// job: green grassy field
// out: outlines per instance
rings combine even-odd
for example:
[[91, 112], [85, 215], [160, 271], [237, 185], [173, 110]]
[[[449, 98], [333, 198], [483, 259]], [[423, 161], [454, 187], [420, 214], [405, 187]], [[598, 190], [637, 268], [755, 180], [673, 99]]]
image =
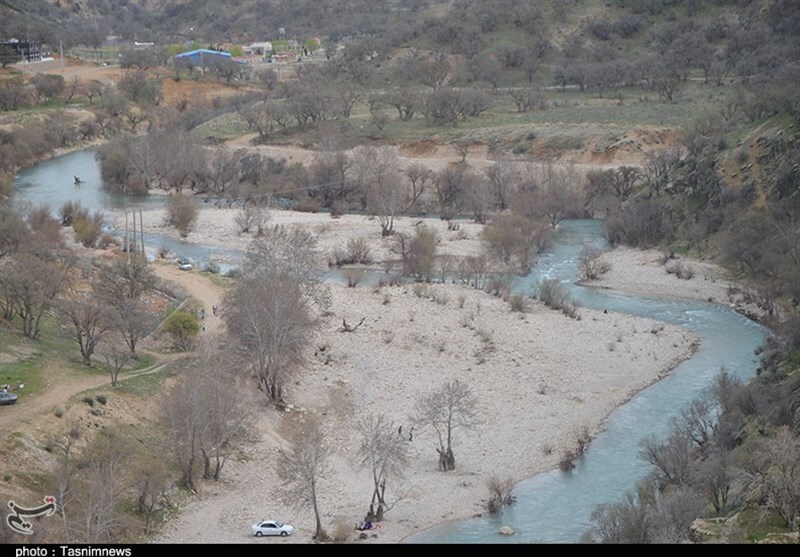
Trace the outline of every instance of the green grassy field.
[[[532, 133], [537, 137], [588, 136], [613, 136], [635, 127], [663, 127], [691, 129], [700, 118], [717, 117], [726, 98], [727, 89], [692, 81], [684, 84], [673, 102], [664, 101], [655, 91], [639, 88], [624, 88], [606, 91], [601, 98], [596, 91], [561, 90], [553, 87], [547, 90], [548, 108], [520, 113], [502, 90], [493, 96], [491, 108], [479, 117], [469, 118], [455, 126], [449, 125], [436, 126], [428, 125], [420, 113], [408, 122], [399, 121], [393, 109], [384, 109], [389, 121], [381, 133], [374, 127], [366, 103], [362, 102], [355, 106], [350, 119], [345, 127], [339, 122], [325, 123], [302, 130], [293, 130], [289, 136], [278, 133], [270, 141], [277, 144], [291, 142], [314, 144], [322, 137], [336, 131], [341, 142], [347, 144], [356, 144], [376, 139], [394, 143], [411, 142], [435, 138], [438, 142], [445, 143], [461, 139], [507, 143]], [[226, 140], [252, 132], [237, 114], [230, 113], [205, 123], [197, 129], [202, 137]]]

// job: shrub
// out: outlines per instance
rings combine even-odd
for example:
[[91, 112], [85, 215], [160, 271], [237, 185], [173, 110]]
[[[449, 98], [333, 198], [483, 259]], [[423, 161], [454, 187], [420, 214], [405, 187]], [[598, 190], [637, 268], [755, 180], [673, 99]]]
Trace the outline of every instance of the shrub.
[[397, 247], [402, 256], [404, 274], [413, 276], [419, 280], [430, 281], [434, 271], [434, 265], [438, 241], [438, 237], [435, 230], [424, 225], [417, 226], [413, 237], [405, 234], [396, 234]]
[[666, 266], [666, 272], [669, 274], [673, 274], [680, 279], [689, 280], [693, 278], [695, 274], [694, 269], [687, 265], [684, 265], [681, 261], [677, 261], [671, 265]]
[[568, 472], [575, 468], [575, 461], [577, 457], [573, 450], [567, 450], [562, 456], [559, 462], [559, 469], [563, 472]]
[[54, 412], [54, 415], [59, 418], [63, 417], [64, 413], [64, 409], [60, 406], [56, 408]]
[[527, 301], [525, 297], [521, 295], [517, 294], [509, 295], [508, 301], [510, 308], [512, 312], [518, 312], [523, 313], [527, 311]]
[[297, 200], [296, 210], [302, 212], [316, 213], [320, 211], [321, 207], [321, 203], [317, 199], [307, 196]]
[[100, 236], [100, 228], [92, 220], [80, 218], [72, 221], [72, 227], [75, 232], [75, 239], [85, 247], [93, 247]]
[[347, 242], [347, 251], [348, 259], [353, 263], [368, 264], [372, 262], [372, 258], [370, 252], [370, 248], [366, 239], [362, 237], [357, 238], [350, 238]]
[[582, 251], [579, 257], [579, 267], [581, 271], [581, 276], [582, 280], [595, 280], [607, 272], [612, 268], [608, 262], [599, 260], [601, 254], [600, 250], [592, 246], [586, 246]]
[[372, 262], [369, 245], [366, 238], [350, 238], [347, 242], [345, 251], [340, 248], [336, 248], [333, 252], [329, 261], [329, 266], [340, 267], [344, 265], [359, 264], [368, 264]]
[[220, 265], [214, 262], [209, 262], [204, 265], [203, 271], [206, 272], [217, 275], [220, 274]]
[[489, 496], [486, 505], [487, 511], [492, 514], [498, 513], [504, 506], [512, 504], [516, 500], [512, 493], [514, 483], [511, 477], [501, 478], [496, 475], [492, 475], [487, 482], [487, 486], [489, 490]]
[[165, 331], [172, 336], [176, 347], [184, 351], [189, 351], [200, 329], [200, 325], [197, 317], [187, 312], [179, 310], [172, 313], [167, 319], [165, 323]]
[[574, 319], [580, 319], [577, 310], [577, 306], [571, 302], [567, 291], [560, 283], [557, 279], [546, 279], [539, 283], [538, 299], [550, 308], [560, 310], [566, 315]]
[[59, 216], [61, 219], [62, 226], [71, 226], [74, 220], [83, 219], [89, 219], [89, 212], [81, 206], [80, 202], [74, 202], [70, 200], [62, 205], [59, 210]]
[[177, 193], [172, 195], [169, 199], [167, 207], [167, 223], [175, 227], [179, 232], [182, 238], [187, 237], [194, 227], [199, 214], [199, 210], [188, 196], [181, 193]]
[[82, 402], [93, 408], [95, 401], [91, 396], [85, 396], [82, 398]]
[[107, 403], [107, 397], [104, 395], [97, 395], [95, 398], [95, 400], [101, 404], [106, 405]]
[[106, 233], [102, 233], [97, 243], [97, 248], [104, 249], [112, 245], [117, 245], [117, 240], [111, 235]]
[[413, 292], [416, 297], [421, 298], [426, 298], [430, 296], [430, 289], [428, 285], [420, 283], [416, 283], [413, 287]]
[[569, 299], [567, 290], [561, 285], [557, 279], [546, 279], [539, 283], [538, 299], [543, 302], [546, 306], [556, 309], [560, 309]]

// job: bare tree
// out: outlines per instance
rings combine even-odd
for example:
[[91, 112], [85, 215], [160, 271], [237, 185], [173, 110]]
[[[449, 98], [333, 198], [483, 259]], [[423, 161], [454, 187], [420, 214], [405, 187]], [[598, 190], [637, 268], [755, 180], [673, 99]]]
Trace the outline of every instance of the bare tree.
[[313, 538], [324, 542], [328, 537], [322, 526], [318, 501], [318, 485], [320, 480], [324, 478], [329, 471], [329, 458], [332, 452], [331, 446], [326, 439], [321, 426], [317, 421], [312, 420], [299, 429], [289, 449], [282, 449], [278, 455], [277, 472], [281, 482], [281, 492], [284, 499], [291, 504], [297, 506], [311, 505], [314, 511], [316, 526]]
[[712, 504], [715, 512], [719, 513], [726, 509], [736, 475], [726, 449], [722, 448], [717, 448], [699, 465], [699, 469], [693, 472], [692, 484], [705, 499]]
[[181, 474], [181, 483], [189, 489], [194, 489], [199, 470], [199, 464], [202, 464], [202, 478], [218, 481], [224, 465], [246, 434], [247, 426], [246, 391], [237, 375], [239, 367], [235, 356], [220, 345], [218, 339], [211, 336], [192, 361], [188, 362], [177, 385], [172, 388], [165, 403], [162, 421], [167, 432], [169, 449], [175, 459]]
[[421, 101], [418, 94], [414, 91], [408, 88], [398, 90], [389, 92], [382, 97], [384, 103], [396, 109], [398, 113], [398, 116], [401, 121], [410, 121], [420, 106]]
[[270, 214], [266, 207], [261, 207], [246, 202], [235, 216], [234, 221], [242, 235], [254, 231], [259, 237], [265, 233], [266, 224], [269, 222]]
[[450, 64], [445, 60], [430, 60], [420, 63], [419, 68], [419, 76], [420, 82], [435, 91], [447, 83], [450, 75]]
[[79, 346], [84, 365], [91, 366], [91, 359], [98, 345], [107, 331], [111, 328], [112, 323], [107, 308], [102, 304], [96, 302], [62, 300], [59, 304], [61, 312], [68, 317], [73, 326], [76, 341]]
[[119, 383], [119, 376], [122, 370], [133, 362], [130, 351], [123, 346], [121, 340], [117, 338], [107, 339], [100, 351], [105, 361], [110, 374], [111, 382], [111, 386], [115, 388]]
[[53, 307], [57, 296], [67, 282], [74, 263], [74, 257], [68, 253], [16, 253], [3, 262], [3, 282], [16, 308], [16, 314], [21, 317], [23, 334], [30, 339], [38, 338], [40, 331], [40, 322], [45, 313]]
[[415, 422], [423, 426], [429, 425], [436, 431], [438, 443], [437, 452], [439, 456], [438, 466], [440, 471], [450, 471], [455, 469], [455, 458], [452, 446], [455, 431], [459, 429], [471, 429], [480, 423], [478, 416], [478, 400], [468, 385], [458, 379], [447, 382], [438, 389], [420, 399], [416, 405], [416, 415]]
[[500, 211], [505, 210], [508, 206], [509, 197], [513, 188], [518, 180], [518, 173], [512, 164], [504, 161], [499, 161], [494, 164], [485, 168], [484, 173], [492, 186]]
[[73, 543], [107, 543], [120, 537], [124, 526], [121, 516], [122, 497], [129, 484], [129, 463], [134, 453], [130, 439], [114, 427], [108, 427], [87, 439], [86, 443], [79, 449], [83, 441], [80, 429], [72, 425], [64, 434], [51, 441], [51, 446], [58, 451], [58, 458], [52, 477], [55, 484], [58, 505], [63, 524], [65, 541]]
[[779, 514], [790, 531], [797, 531], [800, 512], [800, 441], [786, 425], [776, 429], [775, 434], [761, 443], [758, 451], [754, 453], [751, 464], [753, 475], [751, 483], [755, 495], [766, 502], [766, 506]]
[[153, 323], [153, 318], [146, 310], [140, 299], [148, 291], [154, 287], [155, 279], [146, 257], [140, 254], [131, 254], [117, 258], [112, 264], [100, 267], [100, 276], [94, 287], [99, 297], [109, 308], [112, 329], [123, 337], [128, 347], [131, 357], [136, 358], [136, 347], [140, 339], [144, 337]]
[[681, 432], [673, 431], [667, 439], [663, 441], [655, 437], [649, 437], [642, 442], [642, 447], [639, 457], [656, 467], [655, 476], [662, 486], [673, 485], [687, 485], [690, 479], [692, 443], [690, 439]]
[[224, 303], [224, 316], [228, 330], [238, 342], [242, 349], [262, 391], [274, 402], [282, 402], [284, 384], [305, 360], [305, 352], [311, 340], [315, 324], [309, 300], [297, 280], [291, 275], [268, 274], [242, 277], [229, 293]]
[[423, 225], [415, 227], [414, 235], [410, 236], [404, 233], [397, 235], [395, 251], [399, 253], [403, 262], [403, 274], [412, 276], [419, 280], [430, 281], [433, 275], [438, 239], [436, 230]]
[[388, 504], [386, 498], [386, 484], [389, 479], [402, 480], [408, 464], [408, 447], [406, 439], [397, 435], [395, 425], [383, 414], [365, 416], [359, 425], [361, 436], [361, 442], [358, 451], [361, 466], [368, 469], [372, 473], [373, 489], [367, 520], [375, 522], [380, 522], [393, 505]]
[[435, 172], [418, 163], [414, 163], [405, 169], [405, 175], [411, 188], [409, 205], [406, 210], [407, 212], [417, 205], [428, 188], [433, 185], [436, 178]]
[[217, 195], [224, 195], [231, 186], [238, 179], [239, 167], [242, 155], [242, 151], [236, 151], [232, 152], [226, 149], [217, 149], [206, 159], [210, 161], [207, 164], [208, 170], [205, 174], [207, 181], [207, 186], [208, 190]]
[[394, 233], [394, 221], [396, 216], [408, 203], [404, 184], [400, 178], [398, 167], [396, 151], [390, 147], [361, 147], [355, 152], [353, 166], [357, 181], [367, 193], [368, 209], [377, 216], [383, 237], [389, 236]]
[[118, 300], [136, 300], [155, 286], [155, 276], [145, 256], [137, 254], [124, 255], [114, 260], [112, 264], [101, 267], [99, 280], [94, 283], [98, 295], [111, 305], [115, 305]]
[[490, 213], [495, 207], [495, 193], [488, 179], [480, 175], [469, 173], [464, 176], [464, 185], [463, 187], [465, 208], [470, 210], [476, 223], [483, 224], [485, 223]]
[[534, 251], [542, 249], [547, 243], [551, 234], [549, 227], [543, 223], [538, 224], [532, 219], [517, 214], [495, 214], [483, 230], [481, 238], [490, 256], [506, 264], [517, 264], [521, 271], [526, 271], [532, 262]]
[[252, 242], [242, 277], [226, 295], [223, 314], [228, 331], [237, 342], [262, 390], [273, 402], [282, 402], [284, 383], [302, 364], [316, 324], [312, 309], [314, 304], [325, 304], [327, 292], [319, 282], [321, 272], [314, 237], [300, 230], [275, 227]]

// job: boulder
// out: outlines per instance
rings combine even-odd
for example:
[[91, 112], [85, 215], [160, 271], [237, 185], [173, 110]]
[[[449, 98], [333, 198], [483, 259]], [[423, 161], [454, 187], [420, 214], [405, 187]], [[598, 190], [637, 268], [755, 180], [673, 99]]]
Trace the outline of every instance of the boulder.
[[515, 534], [515, 532], [511, 527], [507, 526], [502, 526], [499, 530], [500, 535], [510, 536]]

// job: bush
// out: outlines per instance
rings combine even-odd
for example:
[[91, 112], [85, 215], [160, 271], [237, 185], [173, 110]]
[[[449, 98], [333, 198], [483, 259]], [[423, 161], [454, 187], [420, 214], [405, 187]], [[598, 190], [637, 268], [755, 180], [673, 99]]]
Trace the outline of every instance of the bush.
[[97, 242], [100, 236], [101, 230], [99, 226], [94, 221], [87, 219], [82, 218], [73, 220], [72, 227], [75, 233], [75, 239], [85, 247], [93, 247]]
[[214, 262], [209, 262], [204, 266], [203, 271], [206, 272], [217, 275], [220, 274], [220, 265]]
[[81, 206], [80, 202], [74, 202], [70, 200], [62, 205], [59, 210], [59, 216], [61, 219], [62, 226], [72, 226], [73, 221], [81, 219], [89, 219], [89, 211]]
[[54, 415], [59, 418], [63, 417], [64, 413], [64, 409], [60, 406], [56, 408], [54, 412]]
[[353, 263], [368, 264], [372, 262], [372, 258], [370, 252], [370, 248], [366, 239], [366, 238], [361, 237], [359, 238], [350, 238], [347, 242], [347, 249], [348, 259]]
[[487, 486], [489, 490], [489, 496], [486, 505], [487, 511], [492, 514], [498, 513], [504, 506], [512, 504], [516, 500], [512, 493], [514, 483], [510, 477], [500, 478], [496, 475], [492, 475], [487, 482]]
[[508, 301], [510, 308], [512, 312], [518, 312], [523, 313], [527, 311], [527, 301], [525, 297], [521, 295], [517, 294], [509, 295]]
[[435, 230], [424, 225], [419, 225], [415, 230], [414, 236], [410, 237], [405, 234], [396, 234], [398, 251], [402, 254], [403, 274], [413, 276], [419, 280], [430, 281], [434, 271], [434, 265], [438, 241], [438, 237]]
[[97, 395], [95, 398], [95, 400], [101, 404], [106, 405], [107, 403], [107, 397], [104, 395]]
[[694, 269], [687, 265], [685, 266], [681, 261], [677, 261], [671, 265], [666, 266], [666, 272], [669, 274], [674, 274], [677, 278], [685, 280], [689, 280], [693, 278], [695, 274]]
[[359, 264], [368, 264], [372, 262], [372, 258], [370, 253], [370, 249], [366, 238], [350, 238], [347, 242], [346, 251], [336, 247], [329, 260], [329, 266], [340, 267], [344, 265]]
[[567, 450], [562, 456], [559, 462], [559, 469], [563, 472], [568, 472], [575, 468], [575, 464], [574, 462], [578, 456], [571, 450]]
[[612, 268], [608, 262], [598, 260], [601, 254], [600, 250], [592, 246], [585, 246], [579, 257], [579, 267], [581, 271], [581, 276], [582, 280], [595, 280], [607, 272]]
[[97, 243], [97, 248], [104, 249], [112, 245], [117, 245], [117, 240], [111, 235], [106, 233], [102, 233]]
[[557, 279], [545, 279], [539, 285], [538, 299], [544, 303], [548, 307], [562, 311], [566, 315], [574, 319], [579, 319], [576, 306], [571, 301], [567, 291], [560, 283]]
[[172, 336], [176, 347], [184, 351], [190, 350], [195, 339], [200, 330], [200, 324], [197, 317], [187, 312], [179, 310], [172, 313], [167, 319], [165, 323], [165, 331]]
[[172, 195], [169, 199], [167, 207], [167, 223], [175, 227], [179, 232], [182, 238], [186, 238], [193, 229], [199, 214], [199, 210], [188, 196], [181, 193], [177, 193]]
[[82, 398], [82, 402], [93, 408], [95, 401], [91, 396], [85, 396]]
[[297, 200], [296, 206], [296, 210], [302, 212], [316, 213], [320, 211], [321, 207], [321, 203], [317, 199], [307, 196]]

